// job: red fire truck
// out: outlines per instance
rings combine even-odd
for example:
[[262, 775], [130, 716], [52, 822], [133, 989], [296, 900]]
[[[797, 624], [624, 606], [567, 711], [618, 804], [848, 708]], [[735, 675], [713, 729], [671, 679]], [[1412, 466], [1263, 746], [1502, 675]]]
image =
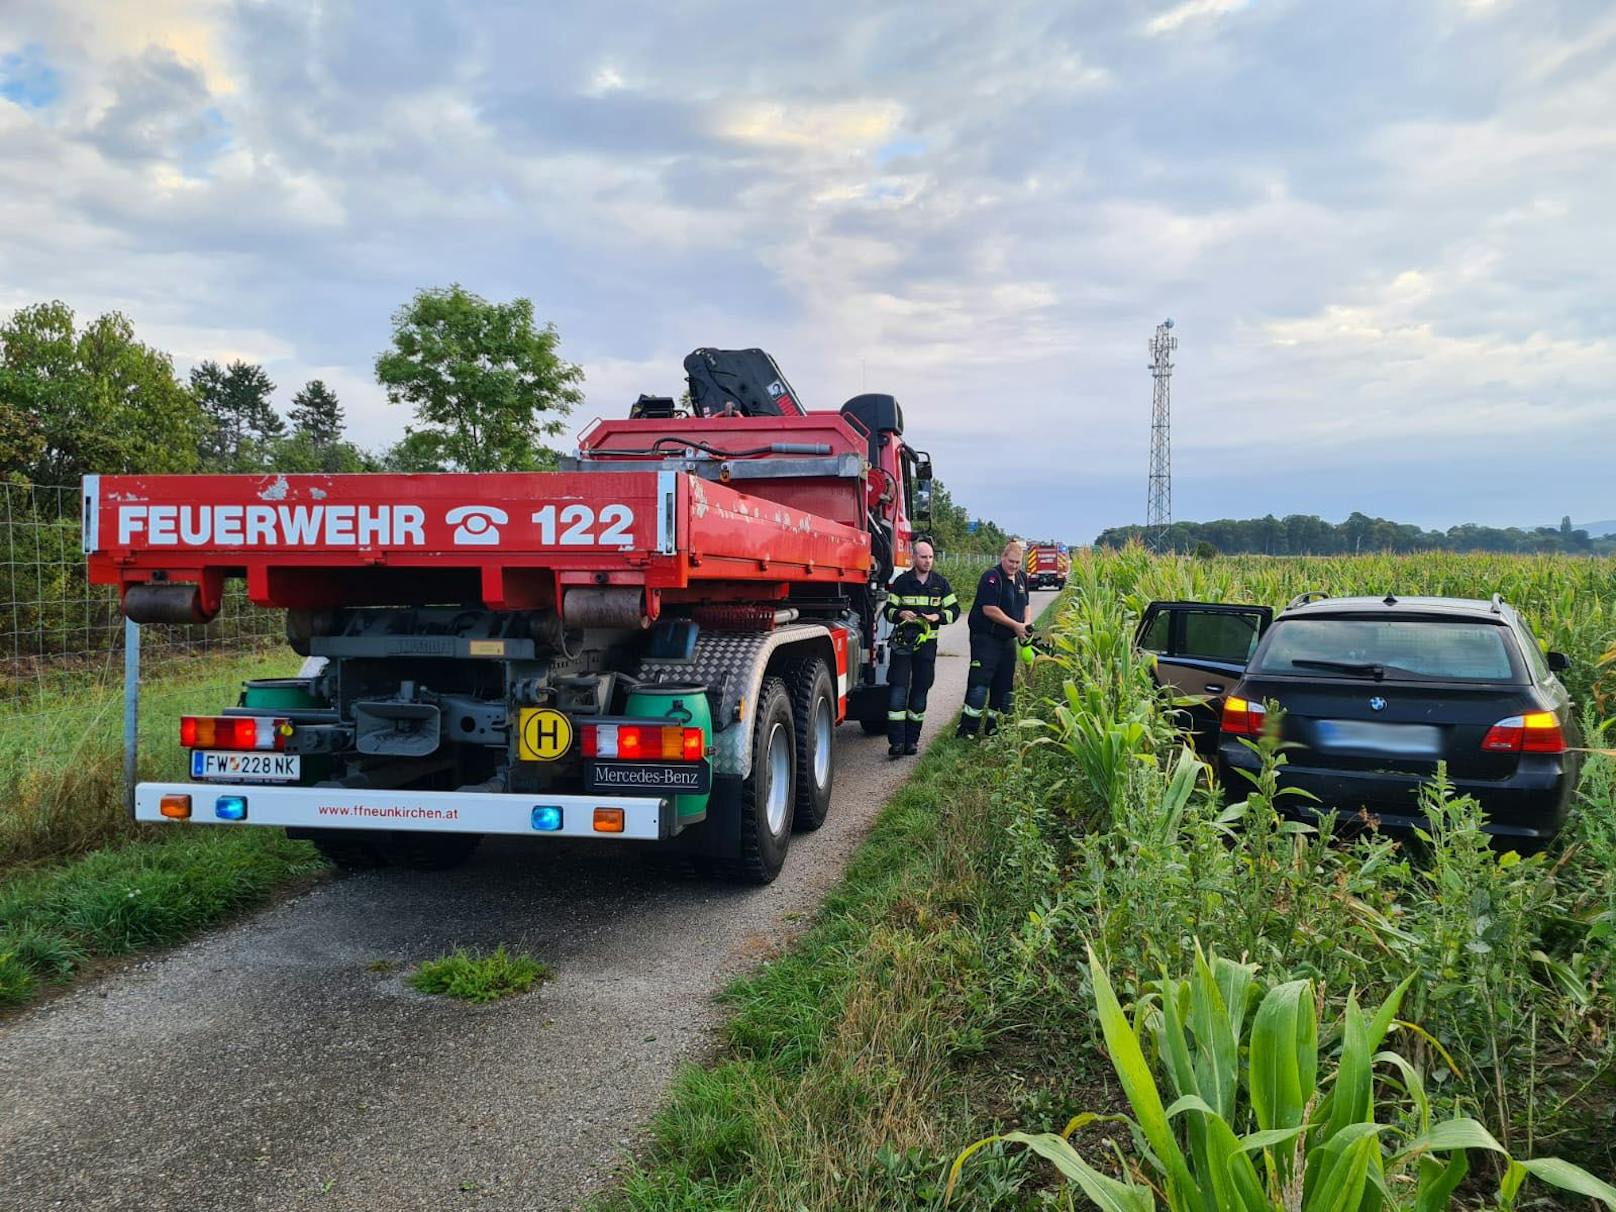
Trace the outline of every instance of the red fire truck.
[[766, 883], [780, 871], [793, 830], [817, 829], [831, 804], [839, 724], [851, 718], [878, 732], [885, 716], [885, 585], [908, 562], [931, 460], [905, 443], [902, 411], [892, 395], [860, 394], [835, 412], [808, 412], [763, 351], [696, 350], [686, 361], [691, 401], [641, 396], [626, 419], [594, 422], [556, 472], [470, 474], [87, 476], [83, 490], [85, 548], [93, 582], [119, 585], [124, 612], [136, 622], [206, 622], [217, 614], [226, 580], [240, 577], [253, 604], [285, 610], [289, 644], [307, 658], [299, 677], [248, 682], [239, 701], [176, 721], [191, 779], [138, 785], [135, 812], [140, 821], [283, 826], [344, 866], [446, 867], [467, 857], [483, 834], [596, 838], [659, 844], [718, 877]]
[[1051, 542], [1032, 542], [1026, 546], [1024, 568], [1030, 587], [1064, 589], [1070, 573], [1070, 559], [1066, 546]]

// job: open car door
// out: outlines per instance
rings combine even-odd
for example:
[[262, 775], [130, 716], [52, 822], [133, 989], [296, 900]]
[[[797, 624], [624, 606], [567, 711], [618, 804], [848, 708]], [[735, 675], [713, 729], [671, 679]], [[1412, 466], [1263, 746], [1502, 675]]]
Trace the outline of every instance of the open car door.
[[1217, 603], [1155, 601], [1146, 608], [1136, 636], [1136, 647], [1153, 655], [1155, 682], [1186, 702], [1184, 708], [1191, 716], [1191, 729], [1198, 753], [1214, 753], [1223, 699], [1242, 676], [1258, 642], [1273, 620], [1273, 609], [1267, 606]]

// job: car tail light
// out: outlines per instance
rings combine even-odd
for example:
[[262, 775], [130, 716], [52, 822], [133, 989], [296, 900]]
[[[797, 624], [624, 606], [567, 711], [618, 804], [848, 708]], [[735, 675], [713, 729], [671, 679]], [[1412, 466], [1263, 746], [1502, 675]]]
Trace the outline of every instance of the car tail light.
[[1489, 729], [1480, 746], [1486, 752], [1503, 752], [1557, 754], [1567, 752], [1567, 743], [1557, 716], [1550, 712], [1537, 712], [1509, 717], [1498, 722]]
[[624, 760], [700, 761], [705, 755], [705, 737], [702, 729], [693, 727], [616, 724], [587, 724], [582, 727], [581, 747], [585, 757]]
[[1266, 708], [1261, 704], [1230, 695], [1224, 702], [1220, 726], [1222, 734], [1233, 736], [1261, 736], [1264, 730], [1266, 718]]
[[293, 730], [290, 720], [247, 716], [182, 716], [180, 722], [180, 742], [182, 747], [193, 749], [249, 750], [282, 750]]

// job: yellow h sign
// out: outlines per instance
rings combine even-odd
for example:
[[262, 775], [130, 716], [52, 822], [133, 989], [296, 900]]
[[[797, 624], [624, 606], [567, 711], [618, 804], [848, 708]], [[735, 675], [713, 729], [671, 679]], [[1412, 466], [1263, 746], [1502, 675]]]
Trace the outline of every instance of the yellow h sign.
[[564, 714], [549, 708], [528, 708], [519, 711], [518, 755], [521, 760], [534, 761], [552, 761], [564, 755], [571, 746], [573, 731], [570, 721]]

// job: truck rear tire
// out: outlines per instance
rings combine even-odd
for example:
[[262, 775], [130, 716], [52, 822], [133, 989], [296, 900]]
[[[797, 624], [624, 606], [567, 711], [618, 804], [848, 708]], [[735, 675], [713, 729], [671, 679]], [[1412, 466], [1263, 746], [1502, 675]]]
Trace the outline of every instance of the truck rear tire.
[[789, 846], [794, 803], [793, 785], [796, 762], [795, 730], [791, 700], [785, 681], [777, 677], [765, 678], [758, 697], [752, 741], [751, 772], [740, 785], [738, 850], [731, 856], [708, 858], [704, 865], [711, 874], [729, 881], [762, 885], [774, 881], [782, 867]]
[[306, 829], [288, 830], [288, 834], [309, 840], [326, 859], [343, 871], [358, 872], [393, 866], [418, 871], [441, 871], [457, 866], [470, 857], [482, 840], [482, 834], [441, 834], [407, 831]]
[[824, 822], [829, 811], [834, 780], [834, 756], [836, 713], [835, 689], [828, 668], [822, 659], [813, 658], [795, 664], [787, 673], [787, 685], [791, 700], [795, 737], [794, 805], [793, 826], [797, 831], [808, 832], [818, 829]]
[[409, 870], [428, 872], [448, 870], [465, 862], [482, 842], [482, 834], [444, 834], [408, 831], [399, 831], [391, 834], [384, 847], [384, 853], [392, 864]]
[[376, 831], [319, 829], [296, 830], [288, 829], [288, 836], [309, 840], [325, 858], [340, 870], [347, 872], [367, 871], [386, 866], [389, 862], [381, 847], [382, 838]]

